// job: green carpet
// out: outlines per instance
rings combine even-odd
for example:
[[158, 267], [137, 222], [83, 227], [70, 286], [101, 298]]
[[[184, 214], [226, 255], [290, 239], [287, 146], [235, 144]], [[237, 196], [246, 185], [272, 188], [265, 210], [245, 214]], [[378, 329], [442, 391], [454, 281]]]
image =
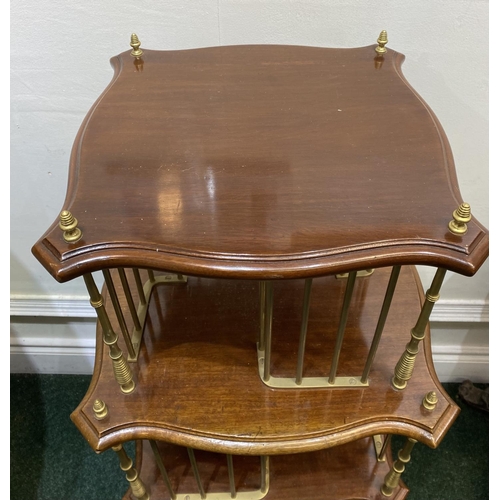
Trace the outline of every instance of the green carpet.
[[[111, 449], [99, 455], [95, 454], [68, 417], [84, 396], [90, 383], [90, 376], [11, 374], [10, 426], [11, 431], [10, 452], [10, 500], [120, 500], [128, 487], [124, 474], [119, 468], [117, 456]], [[456, 399], [462, 410], [455, 423], [436, 451], [417, 444], [412, 454], [412, 458], [403, 477], [410, 490], [407, 500], [485, 500], [489, 498], [489, 415], [471, 407], [456, 398], [459, 384], [443, 384], [449, 395]], [[134, 458], [133, 444], [129, 442], [125, 447], [130, 456]], [[393, 437], [395, 451], [402, 442], [399, 437]]]

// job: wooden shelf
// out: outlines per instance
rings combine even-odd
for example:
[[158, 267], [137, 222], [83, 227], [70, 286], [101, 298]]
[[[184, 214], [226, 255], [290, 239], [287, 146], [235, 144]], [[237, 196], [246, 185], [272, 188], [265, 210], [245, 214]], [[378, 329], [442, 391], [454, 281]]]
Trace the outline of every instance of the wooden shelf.
[[[421, 307], [422, 291], [415, 269], [408, 267], [402, 269], [393, 302], [369, 379], [369, 388], [271, 389], [259, 379], [256, 348], [259, 329], [259, 297], [257, 281], [221, 280], [189, 277], [187, 284], [156, 286], [151, 297], [145, 331], [138, 362], [131, 363], [137, 385], [132, 394], [122, 394], [113, 376], [110, 358], [103, 350], [100, 329], [97, 330], [97, 351], [93, 378], [87, 394], [72, 415], [73, 420], [94, 450], [101, 451], [120, 442], [136, 439], [155, 439], [209, 451], [247, 455], [283, 454], [317, 450], [345, 443], [370, 435], [388, 433], [408, 435], [434, 448], [438, 444], [458, 414], [459, 409], [442, 388], [434, 372], [428, 334], [417, 359], [412, 379], [405, 390], [394, 390], [390, 384], [394, 368], [405, 347]], [[373, 336], [389, 275], [390, 269], [378, 269], [372, 276], [357, 279], [345, 334], [338, 375], [360, 375]], [[304, 376], [318, 376], [329, 372], [341, 302], [346, 281], [330, 276], [313, 280]], [[274, 376], [287, 376], [294, 373], [300, 323], [303, 279], [274, 282], [273, 350], [271, 370]], [[106, 401], [109, 411], [108, 417], [100, 421], [94, 418], [92, 406], [96, 398]], [[436, 391], [438, 403], [433, 412], [421, 408], [422, 398], [430, 391]]]
[[32, 249], [36, 256], [54, 278], [62, 282], [105, 267], [135, 266], [209, 277], [253, 279], [300, 278], [396, 264], [420, 264], [446, 268], [465, 275], [473, 275], [488, 255], [488, 231], [473, 217], [464, 235], [454, 235], [447, 229], [453, 213], [462, 202], [449, 143], [436, 116], [404, 78], [401, 67], [405, 56], [390, 49], [380, 58], [372, 46], [347, 49], [255, 45], [171, 51], [145, 50], [139, 62], [127, 51], [112, 58], [114, 78], [85, 118], [74, 144], [70, 166], [68, 191], [64, 205], [78, 219], [83, 235], [79, 242], [67, 244], [56, 221]]
[[[385, 476], [389, 470], [392, 461], [377, 462], [371, 438], [366, 438], [344, 445], [310, 453], [270, 456], [269, 490], [264, 499], [268, 500], [387, 500], [380, 491]], [[185, 448], [159, 443], [162, 459], [178, 499], [185, 500], [189, 494], [191, 499], [197, 498], [198, 491]], [[196, 458], [205, 493], [229, 492], [227, 464], [225, 455], [197, 451]], [[151, 500], [166, 500], [170, 497], [156, 466], [153, 453], [149, 443], [139, 441], [136, 453], [139, 473], [149, 492]], [[258, 457], [233, 456], [237, 493], [258, 490], [260, 485], [260, 466]], [[390, 500], [403, 500], [409, 491], [401, 480]], [[124, 496], [124, 500], [135, 500], [130, 491]], [[391, 455], [390, 446], [387, 455]]]

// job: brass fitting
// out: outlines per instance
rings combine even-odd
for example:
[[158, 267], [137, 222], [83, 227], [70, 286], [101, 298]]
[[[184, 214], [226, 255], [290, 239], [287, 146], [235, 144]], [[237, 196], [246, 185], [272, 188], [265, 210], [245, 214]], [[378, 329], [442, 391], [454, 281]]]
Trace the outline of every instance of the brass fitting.
[[453, 234], [462, 235], [467, 232], [467, 224], [471, 219], [471, 209], [469, 203], [462, 203], [453, 213], [453, 220], [449, 222], [448, 228]]
[[140, 48], [141, 43], [135, 33], [134, 32], [131, 36], [131, 40], [130, 45], [133, 49], [130, 54], [132, 56], [138, 58], [142, 56], [143, 52]]
[[377, 40], [378, 45], [375, 49], [378, 55], [382, 55], [386, 53], [388, 51], [385, 47], [388, 41], [387, 35], [387, 31], [383, 30], [380, 34], [378, 39]]
[[78, 221], [68, 210], [63, 210], [60, 214], [60, 218], [59, 227], [63, 232], [63, 237], [66, 242], [70, 243], [74, 243], [80, 240], [82, 236], [81, 230], [77, 227]]

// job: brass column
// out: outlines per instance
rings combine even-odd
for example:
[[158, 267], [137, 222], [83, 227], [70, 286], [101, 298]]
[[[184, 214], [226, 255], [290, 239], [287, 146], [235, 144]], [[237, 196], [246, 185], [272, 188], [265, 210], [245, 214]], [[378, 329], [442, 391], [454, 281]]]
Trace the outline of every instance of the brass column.
[[149, 500], [150, 497], [148, 493], [144, 484], [140, 478], [137, 471], [133, 466], [133, 463], [123, 448], [121, 444], [111, 447], [117, 454], [120, 461], [120, 467], [126, 474], [126, 478], [130, 485], [133, 495], [139, 500]]
[[421, 310], [419, 317], [415, 326], [411, 331], [411, 340], [406, 346], [405, 351], [396, 365], [392, 385], [397, 389], [404, 389], [411, 377], [413, 372], [416, 357], [419, 351], [419, 344], [425, 337], [425, 330], [427, 326], [431, 312], [435, 303], [439, 298], [439, 291], [443, 282], [446, 273], [446, 269], [438, 268], [431, 285], [426, 294], [426, 298]]
[[387, 497], [391, 496], [394, 490], [398, 485], [401, 476], [405, 469], [405, 465], [409, 462], [411, 457], [410, 455], [413, 448], [417, 441], [411, 438], [408, 438], [403, 448], [398, 453], [398, 459], [394, 463], [392, 469], [385, 477], [383, 486], [381, 488], [381, 493]]
[[136, 386], [132, 376], [132, 372], [129, 365], [125, 359], [121, 350], [117, 344], [118, 337], [112, 327], [103, 303], [103, 299], [96, 285], [92, 275], [90, 273], [83, 276], [90, 296], [90, 303], [96, 310], [103, 332], [103, 341], [109, 348], [109, 356], [113, 363], [113, 369], [115, 378], [119, 384], [122, 392], [126, 394], [132, 392]]

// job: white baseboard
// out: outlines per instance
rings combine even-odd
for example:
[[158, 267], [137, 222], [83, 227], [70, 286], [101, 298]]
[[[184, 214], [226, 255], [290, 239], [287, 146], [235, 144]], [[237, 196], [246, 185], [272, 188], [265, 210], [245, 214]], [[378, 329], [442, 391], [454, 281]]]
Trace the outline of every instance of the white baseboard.
[[[95, 347], [95, 312], [86, 299], [78, 298], [67, 298], [13, 297], [11, 301], [11, 373], [84, 374], [91, 374], [93, 370]], [[477, 383], [489, 383], [489, 356], [488, 335], [489, 307], [487, 302], [444, 301], [435, 305], [431, 321], [433, 356], [436, 371], [441, 382], [460, 382], [467, 379]]]

